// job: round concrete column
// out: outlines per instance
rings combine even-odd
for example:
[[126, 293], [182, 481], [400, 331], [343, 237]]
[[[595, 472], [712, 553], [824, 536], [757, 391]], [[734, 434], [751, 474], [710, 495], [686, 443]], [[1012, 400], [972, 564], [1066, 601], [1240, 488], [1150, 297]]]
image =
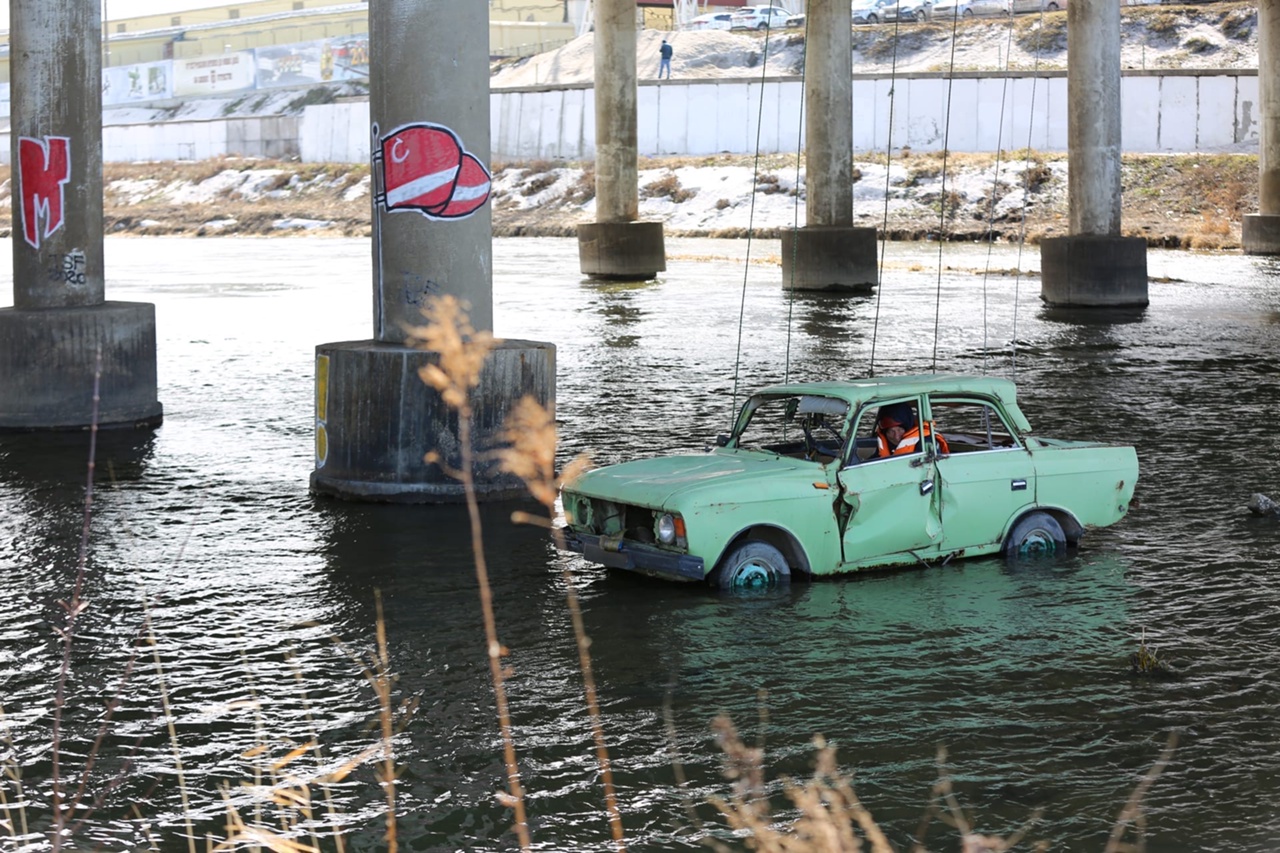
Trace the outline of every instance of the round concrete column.
[[1242, 228], [1242, 243], [1244, 251], [1251, 254], [1280, 254], [1280, 0], [1258, 0], [1258, 76], [1260, 111], [1259, 172], [1259, 213], [1245, 216]]
[[783, 288], [802, 290], [863, 291], [873, 288], [877, 281], [875, 228], [853, 228], [852, 155], [852, 45], [848, 10], [840, 3], [824, 1], [810, 4], [806, 30], [805, 70], [806, 174], [806, 227], [784, 233], [782, 250]]
[[[1070, 234], [1066, 236], [1041, 242], [1042, 300], [1055, 305], [1090, 306], [1143, 305], [1147, 303], [1146, 244], [1142, 239], [1121, 237], [1121, 195], [1120, 10], [1116, 0], [1075, 0], [1068, 4], [1068, 139]], [[1097, 263], [1098, 258], [1107, 258], [1108, 264]]]
[[594, 7], [594, 70], [596, 222], [579, 225], [580, 271], [594, 278], [646, 279], [665, 269], [665, 248], [661, 222], [638, 222], [638, 185], [636, 0], [596, 0]]
[[[439, 360], [439, 354], [405, 346], [407, 328], [424, 324], [422, 309], [434, 296], [451, 295], [468, 304], [471, 323], [478, 330], [493, 329], [489, 121], [488, 12], [486, 4], [453, 0], [372, 0], [369, 10], [371, 46], [370, 107], [373, 126], [373, 340], [320, 344], [316, 349], [316, 457], [310, 485], [315, 492], [363, 501], [450, 502], [466, 499], [462, 486], [445, 472], [462, 468], [457, 415], [420, 378], [420, 369]], [[548, 343], [508, 340], [491, 352], [472, 397], [474, 460], [471, 474], [481, 498], [505, 498], [523, 493], [521, 482], [501, 472], [485, 452], [500, 444], [506, 415], [526, 394], [554, 410], [555, 347]], [[435, 450], [443, 463], [425, 463], [424, 455]]]
[[[370, 3], [371, 72], [370, 79], [370, 113], [378, 138], [374, 140], [375, 169], [388, 168], [389, 180], [379, 179], [372, 212], [374, 227], [374, 335], [376, 340], [403, 343], [406, 327], [422, 324], [421, 307], [430, 296], [448, 293], [468, 302], [474, 328], [492, 329], [491, 207], [486, 203], [466, 217], [438, 217], [430, 212], [449, 200], [448, 192], [460, 178], [462, 156], [470, 155], [487, 167], [490, 157], [489, 77], [487, 42], [488, 10], [485, 4], [438, 0], [376, 0]], [[419, 166], [401, 174], [391, 174], [398, 164], [403, 167]], [[444, 129], [448, 133], [437, 134], [425, 124]]]
[[42, 0], [10, 0], [11, 138], [13, 233], [14, 308], [0, 310], [0, 430], [78, 429], [93, 423], [93, 375], [100, 352], [103, 372], [97, 418], [100, 426], [152, 426], [161, 422], [162, 408], [156, 397], [155, 309], [150, 304], [105, 302], [103, 259], [101, 88], [101, 28], [97, 4], [84, 2], [49, 3]]

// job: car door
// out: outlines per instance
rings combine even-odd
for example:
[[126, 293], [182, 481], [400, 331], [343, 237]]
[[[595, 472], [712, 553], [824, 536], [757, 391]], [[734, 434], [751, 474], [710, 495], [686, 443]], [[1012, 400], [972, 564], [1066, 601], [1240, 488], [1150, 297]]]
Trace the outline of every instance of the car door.
[[1034, 460], [994, 401], [960, 395], [930, 397], [928, 401], [930, 418], [934, 428], [947, 442], [948, 452], [936, 461], [937, 488], [941, 501], [941, 520], [945, 534], [944, 550], [948, 552], [998, 549], [1003, 534], [1010, 522], [1035, 503], [1036, 490]]
[[[857, 416], [853, 446], [839, 475], [842, 552], [845, 569], [916, 562], [937, 551], [942, 531], [939, 505], [935, 493], [934, 455], [929, 444], [913, 454], [878, 458], [875, 454], [875, 422], [880, 405], [879, 401], [862, 409]], [[919, 399], [884, 400], [884, 404], [907, 402], [919, 412]]]

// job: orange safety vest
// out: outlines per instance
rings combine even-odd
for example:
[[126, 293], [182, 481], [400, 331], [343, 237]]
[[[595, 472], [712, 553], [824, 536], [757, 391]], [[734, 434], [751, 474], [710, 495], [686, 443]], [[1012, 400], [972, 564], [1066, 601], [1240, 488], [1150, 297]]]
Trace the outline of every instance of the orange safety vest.
[[[882, 458], [894, 455], [903, 455], [917, 452], [921, 436], [919, 425], [905, 432], [897, 447], [890, 451], [885, 434], [877, 427], [876, 433], [877, 441], [877, 456]], [[934, 436], [939, 452], [944, 454], [949, 453], [949, 448], [945, 439], [941, 434], [933, 435], [932, 424], [925, 424], [924, 434]]]

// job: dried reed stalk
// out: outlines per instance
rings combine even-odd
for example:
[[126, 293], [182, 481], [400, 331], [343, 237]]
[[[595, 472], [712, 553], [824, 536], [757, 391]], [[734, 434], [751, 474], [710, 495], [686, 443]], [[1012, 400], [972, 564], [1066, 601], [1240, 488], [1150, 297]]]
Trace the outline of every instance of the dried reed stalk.
[[[551, 527], [556, 546], [563, 550], [564, 542], [562, 530], [554, 526], [555, 502], [562, 485], [572, 481], [590, 464], [582, 455], [569, 464], [558, 479], [555, 474], [556, 427], [552, 415], [532, 397], [523, 397], [507, 418], [504, 433], [507, 446], [498, 453], [501, 469], [522, 478], [532, 496], [546, 508], [549, 517], [537, 521]], [[584, 686], [585, 699], [592, 726], [597, 762], [600, 771], [612, 837], [619, 852], [626, 849], [623, 826], [617, 800], [589, 649], [591, 641], [586, 632], [579, 600], [567, 565], [563, 570], [567, 605], [574, 631]], [[518, 523], [535, 521], [526, 514], [517, 512], [512, 519]]]
[[[499, 800], [514, 810], [516, 834], [522, 850], [529, 851], [531, 842], [506, 693], [503, 657], [509, 652], [499, 641], [493, 607], [493, 599], [483, 547], [482, 528], [473, 475], [474, 454], [471, 437], [472, 411], [469, 392], [477, 386], [484, 363], [497, 340], [488, 332], [476, 332], [471, 325], [462, 304], [452, 295], [433, 298], [423, 310], [428, 325], [407, 329], [410, 344], [437, 355], [439, 364], [429, 364], [420, 369], [421, 380], [440, 394], [443, 401], [458, 414], [459, 469], [446, 471], [463, 485], [471, 526], [473, 554], [482, 610], [488, 657], [504, 749], [504, 757], [507, 773], [507, 792]], [[444, 460], [433, 450], [424, 459], [444, 466]]]
[[64, 807], [61, 779], [62, 717], [66, 702], [66, 686], [70, 675], [72, 647], [77, 617], [88, 607], [82, 596], [87, 569], [87, 554], [92, 515], [102, 368], [102, 353], [100, 345], [96, 352], [91, 414], [89, 457], [81, 536], [78, 548], [76, 576], [69, 599], [60, 603], [66, 614], [64, 626], [54, 628], [63, 646], [63, 656], [56, 684], [51, 738], [52, 744], [51, 768], [53, 825], [51, 842], [54, 853], [60, 852], [68, 822], [67, 811]]

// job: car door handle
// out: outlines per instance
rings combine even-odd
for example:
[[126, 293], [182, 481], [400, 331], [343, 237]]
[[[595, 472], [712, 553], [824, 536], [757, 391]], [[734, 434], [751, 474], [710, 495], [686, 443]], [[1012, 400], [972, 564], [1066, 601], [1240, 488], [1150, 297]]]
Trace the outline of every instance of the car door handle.
[[1026, 490], [1028, 486], [1028, 483], [1026, 479], [1015, 479], [1011, 481], [1011, 491], [1019, 491]]
[[919, 488], [920, 493], [923, 497], [929, 495], [934, 489], [934, 479], [928, 479], [921, 482]]

